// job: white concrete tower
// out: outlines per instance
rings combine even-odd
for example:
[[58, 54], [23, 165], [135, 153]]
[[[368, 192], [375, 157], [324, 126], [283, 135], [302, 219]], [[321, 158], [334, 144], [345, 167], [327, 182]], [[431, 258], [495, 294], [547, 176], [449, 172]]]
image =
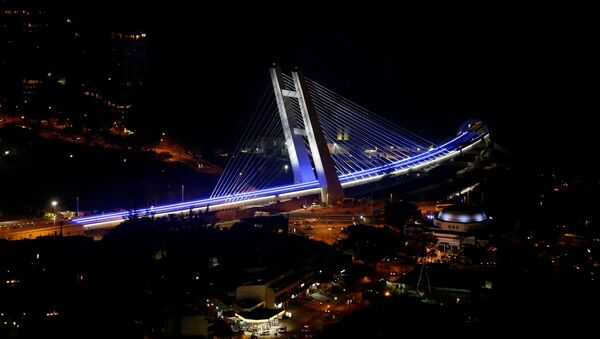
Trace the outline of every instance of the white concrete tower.
[[[297, 70], [292, 72], [294, 90], [287, 90], [283, 88], [282, 76], [279, 67], [273, 66], [270, 71], [287, 146], [294, 173], [295, 182], [300, 183], [314, 180], [315, 174], [321, 188], [321, 197], [323, 202], [332, 203], [343, 199], [344, 195], [326, 140], [302, 73]], [[285, 98], [297, 99], [303, 120], [304, 129], [299, 129], [292, 108], [285, 105]], [[310, 149], [315, 171], [314, 173], [301, 136], [306, 136]]]

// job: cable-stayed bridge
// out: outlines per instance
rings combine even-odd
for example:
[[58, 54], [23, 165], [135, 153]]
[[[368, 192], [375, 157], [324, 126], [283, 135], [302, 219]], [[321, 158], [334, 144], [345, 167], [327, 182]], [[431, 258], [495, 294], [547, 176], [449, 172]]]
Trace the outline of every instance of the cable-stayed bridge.
[[377, 115], [306, 77], [298, 70], [292, 71], [290, 75], [283, 74], [276, 65], [270, 69], [272, 84], [268, 86], [250, 122], [209, 198], [146, 208], [77, 218], [71, 221], [86, 226], [107, 226], [116, 225], [132, 214], [160, 216], [177, 213], [185, 213], [191, 210], [220, 210], [285, 200], [310, 195], [320, 195], [322, 201], [330, 204], [341, 200], [344, 196], [344, 189], [371, 183], [388, 176], [395, 176], [436, 165], [457, 156], [490, 138], [486, 127], [481, 121], [469, 121], [461, 127], [456, 137], [442, 144], [435, 144]]

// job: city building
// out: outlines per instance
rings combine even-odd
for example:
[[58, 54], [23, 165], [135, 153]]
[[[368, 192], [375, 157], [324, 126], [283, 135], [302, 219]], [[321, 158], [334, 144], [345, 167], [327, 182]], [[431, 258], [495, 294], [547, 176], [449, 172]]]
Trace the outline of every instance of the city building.
[[140, 31], [133, 31], [129, 32], [112, 32], [108, 44], [106, 48], [110, 50], [110, 54], [104, 59], [104, 68], [100, 78], [91, 79], [83, 91], [83, 94], [94, 99], [108, 108], [113, 111], [122, 114], [127, 112], [140, 102], [146, 74], [147, 54], [147, 33]]
[[476, 246], [483, 246], [487, 242], [485, 233], [488, 223], [488, 216], [479, 208], [462, 204], [455, 204], [443, 208], [433, 220], [433, 225], [428, 232], [437, 238], [438, 247], [443, 250], [452, 249], [460, 249], [467, 245]]
[[279, 320], [287, 314], [286, 307], [290, 299], [294, 298], [302, 292], [306, 292], [314, 281], [314, 276], [313, 272], [302, 273], [298, 274], [293, 271], [289, 271], [265, 283], [259, 284], [251, 284], [237, 287], [235, 302], [233, 306], [237, 319], [245, 325], [260, 331], [267, 330], [272, 326], [277, 325]]

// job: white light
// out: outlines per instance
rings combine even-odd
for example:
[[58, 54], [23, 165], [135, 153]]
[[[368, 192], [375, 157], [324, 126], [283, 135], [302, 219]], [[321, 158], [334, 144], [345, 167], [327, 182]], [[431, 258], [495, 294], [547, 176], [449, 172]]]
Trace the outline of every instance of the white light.
[[58, 203], [58, 202], [54, 200], [54, 201], [51, 202], [51, 205], [54, 207], [56, 207]]

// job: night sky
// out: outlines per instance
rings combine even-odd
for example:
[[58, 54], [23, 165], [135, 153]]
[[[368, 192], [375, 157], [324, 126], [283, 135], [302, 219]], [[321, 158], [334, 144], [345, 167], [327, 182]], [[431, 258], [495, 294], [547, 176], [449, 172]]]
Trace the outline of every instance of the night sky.
[[488, 123], [499, 144], [530, 163], [555, 166], [558, 162], [584, 168], [591, 165], [582, 157], [598, 144], [592, 134], [595, 128], [590, 120], [595, 110], [589, 104], [593, 89], [589, 84], [597, 67], [592, 67], [593, 53], [588, 30], [579, 23], [545, 20], [526, 15], [488, 21], [485, 17], [469, 23], [459, 18], [446, 17], [441, 22], [436, 18], [370, 33], [294, 33], [282, 12], [282, 28], [260, 31], [250, 30], [267, 23], [267, 17], [246, 18], [231, 26], [231, 18], [211, 17], [211, 13], [191, 3], [144, 5], [138, 2], [103, 2], [65, 7], [91, 26], [100, 29], [107, 27], [142, 28], [149, 32], [149, 64], [144, 117], [139, 118], [149, 130], [166, 130], [194, 146], [234, 148], [242, 130], [269, 83], [268, 67], [276, 61], [285, 71], [298, 64], [308, 77], [406, 128], [438, 143], [453, 135], [466, 118], [480, 118]]
[[[181, 35], [174, 34], [174, 29], [156, 30], [157, 55], [152, 56], [157, 72], [152, 79], [152, 98], [157, 102], [153, 106], [195, 122], [184, 126], [175, 120], [170, 127], [201, 142], [214, 141], [231, 145], [237, 138], [233, 137], [254, 108], [265, 85], [269, 84], [267, 68], [272, 61], [278, 62], [285, 70], [296, 64], [303, 68], [306, 75], [371, 110], [433, 141], [440, 141], [451, 136], [466, 118], [479, 117], [490, 125], [500, 144], [520, 155], [535, 153], [530, 160], [546, 162], [549, 158], [576, 159], [594, 145], [591, 135], [594, 127], [589, 124], [591, 110], [586, 105], [592, 89], [588, 87], [589, 67], [585, 60], [590, 57], [575, 40], [566, 42], [560, 38], [524, 32], [519, 36], [442, 34], [414, 36], [407, 32], [350, 33], [271, 34], [265, 32], [232, 34], [195, 30], [193, 26], [182, 24]], [[230, 126], [231, 118], [240, 119], [236, 126]], [[224, 127], [217, 129], [208, 120]]]

